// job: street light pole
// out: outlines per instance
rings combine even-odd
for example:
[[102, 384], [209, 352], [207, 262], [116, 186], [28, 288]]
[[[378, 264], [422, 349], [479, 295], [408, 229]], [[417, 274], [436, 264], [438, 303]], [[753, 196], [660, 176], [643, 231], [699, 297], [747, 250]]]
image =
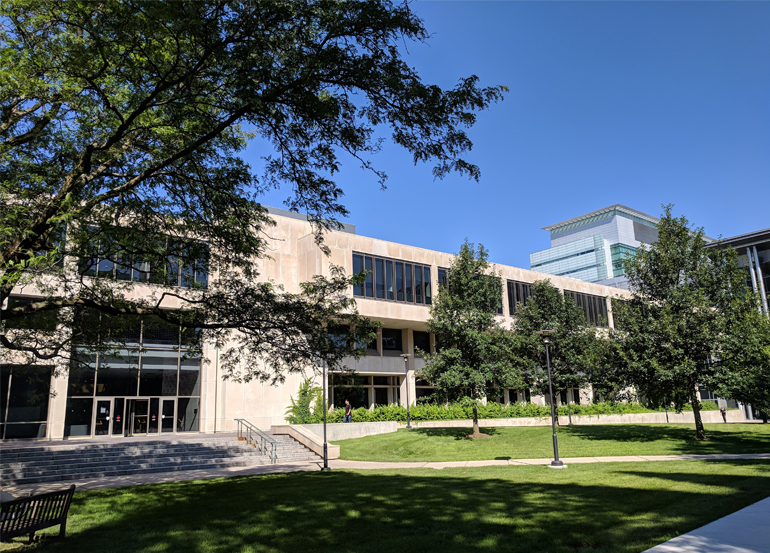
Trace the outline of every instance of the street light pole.
[[326, 390], [327, 386], [326, 367], [326, 362], [324, 358], [322, 361], [322, 396], [323, 406], [322, 404], [323, 412], [323, 460], [324, 464], [321, 471], [329, 471], [331, 470], [328, 464], [328, 454], [327, 431], [327, 411]]
[[547, 371], [548, 377], [551, 412], [553, 441], [554, 455], [554, 459], [549, 466], [552, 468], [566, 468], [562, 461], [559, 460], [557, 436], [555, 426], [555, 416], [554, 399], [550, 364], [549, 349], [550, 335], [556, 332], [553, 330], [544, 330], [535, 332], [542, 337], [546, 349]]
[[402, 354], [401, 357], [403, 357], [405, 364], [405, 375], [406, 395], [406, 399], [407, 407], [406, 405], [407, 413], [407, 423], [405, 428], [410, 429], [412, 428], [410, 422], [410, 400], [409, 389], [410, 385], [408, 375], [408, 362], [409, 354]]

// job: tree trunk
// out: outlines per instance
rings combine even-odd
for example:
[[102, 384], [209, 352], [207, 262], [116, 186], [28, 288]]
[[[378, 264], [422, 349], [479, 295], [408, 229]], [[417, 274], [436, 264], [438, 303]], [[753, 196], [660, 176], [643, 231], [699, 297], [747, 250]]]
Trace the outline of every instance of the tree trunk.
[[476, 435], [480, 434], [478, 419], [477, 405], [473, 405], [472, 414], [473, 412], [473, 434]]
[[691, 389], [691, 405], [692, 405], [696, 429], [696, 439], [700, 441], [704, 441], [708, 439], [706, 436], [702, 420], [699, 402], [697, 396], [696, 385], [693, 385]]

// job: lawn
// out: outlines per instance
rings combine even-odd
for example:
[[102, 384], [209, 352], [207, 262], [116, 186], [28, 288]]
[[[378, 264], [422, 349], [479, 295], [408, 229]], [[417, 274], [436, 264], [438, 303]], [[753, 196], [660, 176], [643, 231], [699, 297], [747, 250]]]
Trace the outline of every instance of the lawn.
[[[560, 457], [647, 455], [727, 453], [770, 453], [770, 425], [754, 424], [705, 424], [709, 442], [699, 442], [694, 439], [695, 434], [694, 425], [680, 424], [652, 424], [636, 425], [624, 424], [620, 425], [598, 425], [562, 426], [557, 428]], [[452, 461], [533, 458], [553, 458], [551, 427], [508, 427], [484, 428], [482, 420], [482, 432], [490, 434], [490, 438], [472, 440], [464, 437], [471, 431], [466, 428], [412, 429], [398, 432], [336, 442], [341, 446], [341, 459], [366, 461]]]
[[66, 541], [45, 540], [30, 547], [13, 544], [1, 547], [44, 552], [168, 552], [361, 553], [490, 552], [553, 553], [582, 551], [636, 553], [723, 516], [770, 495], [770, 461], [686, 461], [576, 465], [560, 472], [541, 467], [492, 467], [434, 470], [313, 472], [172, 483], [75, 493]]

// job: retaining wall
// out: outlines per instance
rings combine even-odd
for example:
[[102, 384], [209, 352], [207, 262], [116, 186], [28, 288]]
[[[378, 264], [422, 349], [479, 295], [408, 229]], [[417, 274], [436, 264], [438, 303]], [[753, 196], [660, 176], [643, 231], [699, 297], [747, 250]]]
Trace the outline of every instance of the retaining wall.
[[[396, 432], [399, 428], [399, 423], [394, 421], [386, 421], [384, 422], [332, 423], [327, 423], [327, 441], [330, 442], [367, 436], [381, 434]], [[303, 425], [294, 425], [305, 429], [322, 439], [323, 433], [323, 424], [307, 424]]]
[[[581, 425], [614, 424], [633, 424], [666, 423], [666, 412], [651, 413], [592, 415], [572, 416], [573, 424]], [[538, 418], [525, 418], [486, 419], [480, 419], [478, 424], [482, 427], [546, 426], [551, 424], [550, 417]], [[411, 423], [413, 427], [422, 428], [472, 428], [472, 420], [452, 420], [450, 421], [423, 421]], [[694, 424], [694, 416], [692, 412], [677, 413], [672, 411], [668, 413], [668, 423], [687, 423]], [[720, 411], [701, 411], [701, 416], [704, 423], [723, 423]], [[745, 422], [745, 417], [742, 410], [727, 410], [727, 422]], [[560, 415], [558, 420], [561, 425], [566, 425], [569, 421], [568, 415]], [[399, 424], [399, 428], [404, 428], [405, 424]]]

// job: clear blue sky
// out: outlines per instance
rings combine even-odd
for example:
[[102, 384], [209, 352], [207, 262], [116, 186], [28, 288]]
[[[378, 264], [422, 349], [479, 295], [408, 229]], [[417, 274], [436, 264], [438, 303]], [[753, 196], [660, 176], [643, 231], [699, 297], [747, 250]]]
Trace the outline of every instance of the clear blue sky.
[[[388, 189], [381, 192], [373, 178], [350, 162], [339, 177], [357, 234], [453, 253], [465, 237], [488, 247], [493, 262], [529, 268], [529, 253], [549, 247], [549, 234], [540, 228], [617, 202], [658, 217], [663, 203], [674, 203], [676, 215], [684, 215], [711, 236], [731, 236], [770, 227], [770, 2], [623, 2], [419, 1], [412, 6], [433, 36], [426, 45], [409, 45], [406, 61], [420, 72], [425, 81], [451, 88], [460, 77], [477, 74], [484, 85], [505, 85], [511, 88], [504, 101], [483, 112], [470, 132], [475, 147], [467, 158], [482, 168], [480, 183], [454, 176], [433, 182], [429, 166], [414, 166], [408, 154], [390, 146], [372, 160], [389, 174]], [[266, 196], [263, 202], [280, 208], [288, 190]], [[245, 156], [258, 168], [259, 147], [255, 144]]]

